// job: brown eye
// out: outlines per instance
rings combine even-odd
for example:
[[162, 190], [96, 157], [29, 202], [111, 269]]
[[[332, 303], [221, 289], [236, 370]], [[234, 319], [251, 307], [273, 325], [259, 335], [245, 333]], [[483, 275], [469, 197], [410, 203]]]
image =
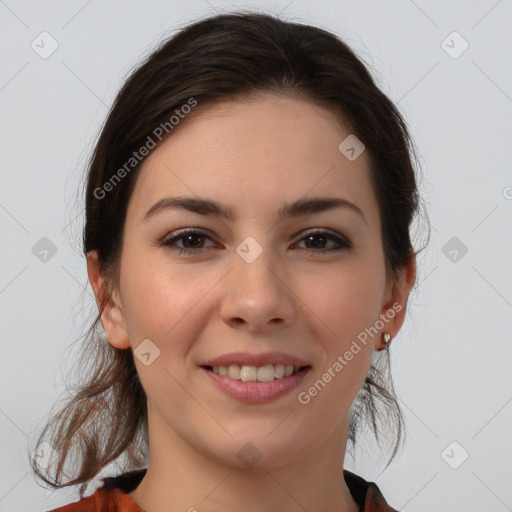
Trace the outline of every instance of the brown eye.
[[312, 248], [324, 248], [327, 238], [323, 236], [317, 235], [309, 235], [303, 239], [306, 240], [306, 247], [308, 243], [312, 243]]
[[[205, 240], [207, 239], [211, 240], [211, 238], [201, 231], [195, 230], [189, 230], [187, 231], [182, 231], [178, 233], [172, 233], [170, 237], [164, 238], [160, 243], [160, 245], [168, 247], [181, 253], [187, 253], [191, 254], [200, 252], [209, 247], [204, 247]], [[177, 243], [181, 241], [181, 246]]]
[[196, 248], [195, 246], [198, 245], [199, 241], [204, 238], [202, 235], [200, 235], [193, 233], [195, 234], [190, 234], [179, 237], [181, 239], [183, 239], [185, 248]]
[[[309, 232], [299, 241], [305, 241], [306, 247], [305, 252], [319, 254], [351, 248], [350, 242], [344, 237], [333, 232], [318, 229]], [[334, 242], [336, 246], [326, 247], [327, 242]]]

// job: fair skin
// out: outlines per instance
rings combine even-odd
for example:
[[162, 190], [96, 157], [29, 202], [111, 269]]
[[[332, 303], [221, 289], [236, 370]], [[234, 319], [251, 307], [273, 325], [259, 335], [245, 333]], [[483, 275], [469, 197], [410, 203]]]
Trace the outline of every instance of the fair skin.
[[[117, 286], [101, 318], [109, 344], [120, 349], [135, 348], [148, 338], [161, 352], [148, 367], [134, 357], [138, 373], [148, 398], [149, 445], [150, 454], [147, 474], [131, 496], [144, 511], [262, 511], [355, 512], [359, 509], [342, 477], [351, 406], [367, 375], [373, 351], [384, 349], [380, 333], [368, 342], [308, 405], [298, 402], [298, 393], [308, 389], [349, 348], [358, 335], [398, 302], [403, 308], [381, 329], [394, 337], [403, 323], [407, 298], [415, 278], [415, 264], [403, 268], [396, 283], [386, 277], [378, 205], [370, 182], [368, 150], [351, 162], [337, 148], [352, 131], [331, 112], [296, 97], [265, 94], [250, 102], [226, 100], [185, 117], [167, 140], [145, 159], [128, 205]], [[305, 359], [312, 367], [296, 390], [268, 403], [246, 404], [228, 396], [212, 384], [199, 365], [206, 360], [232, 352], [262, 353], [278, 350]], [[160, 198], [182, 196], [214, 200], [233, 209], [234, 220], [177, 209], [165, 209], [143, 220], [144, 215]], [[277, 211], [286, 203], [318, 196], [343, 198], [357, 205], [363, 215], [344, 206], [294, 217], [278, 218]], [[250, 264], [235, 250], [248, 235], [254, 238], [264, 251]], [[317, 235], [310, 244], [306, 230], [321, 227], [349, 240], [353, 247], [327, 251], [339, 246], [337, 241]], [[104, 276], [93, 253], [88, 254], [89, 279], [98, 298]], [[209, 233], [177, 240], [172, 249], [157, 242], [184, 228], [199, 228]], [[245, 466], [236, 453], [250, 442], [262, 456], [254, 467]], [[197, 254], [178, 254], [179, 248], [200, 248]]]

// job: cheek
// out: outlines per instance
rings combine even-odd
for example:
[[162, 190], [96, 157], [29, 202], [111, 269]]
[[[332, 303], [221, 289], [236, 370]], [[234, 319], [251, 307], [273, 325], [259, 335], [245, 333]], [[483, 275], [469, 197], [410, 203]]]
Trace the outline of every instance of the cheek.
[[163, 260], [138, 257], [134, 256], [126, 259], [122, 284], [124, 312], [132, 345], [136, 346], [141, 340], [149, 338], [166, 351], [176, 352], [184, 349], [200, 325], [198, 314], [205, 315], [203, 299], [214, 286], [217, 280], [216, 276]]
[[373, 339], [364, 330], [373, 326], [380, 312], [383, 279], [368, 271], [368, 267], [360, 268], [347, 265], [346, 269], [339, 269], [309, 283], [309, 300], [305, 301], [320, 320], [318, 330], [314, 335], [322, 347], [322, 360], [310, 383], [303, 389], [299, 402], [305, 409], [305, 421], [311, 423], [310, 428], [316, 431], [315, 420], [321, 416], [326, 428], [332, 428], [346, 418], [344, 413], [349, 411], [350, 407], [364, 383], [370, 366], [374, 347]]
[[381, 311], [383, 290], [385, 285], [384, 267], [382, 262], [357, 260], [355, 258], [346, 264], [319, 275], [309, 281], [300, 293], [305, 294], [308, 288], [310, 292], [307, 303], [322, 322], [315, 336], [322, 345], [323, 353], [321, 366], [315, 374], [315, 382], [321, 381], [311, 392], [311, 404], [313, 408], [318, 408], [315, 415], [320, 413], [325, 404], [329, 402], [333, 422], [341, 410], [348, 408], [361, 388], [370, 367], [374, 346], [374, 332], [369, 328], [375, 325]]
[[379, 267], [377, 261], [373, 266], [369, 265], [357, 264], [342, 266], [335, 270], [318, 275], [307, 284], [308, 295], [304, 295], [307, 291], [305, 287], [301, 295], [309, 298], [307, 302], [313, 311], [322, 321], [325, 325], [325, 330], [338, 346], [338, 348], [342, 348], [344, 343], [356, 338], [358, 334], [373, 325], [381, 312], [382, 296], [385, 284], [384, 274], [377, 271]]
[[[205, 311], [206, 301], [201, 300], [214, 285], [218, 279], [212, 279], [197, 271], [186, 270], [178, 265], [165, 262], [133, 258], [127, 258], [122, 277], [122, 294], [125, 316], [132, 347], [135, 351], [135, 363], [140, 380], [151, 402], [159, 409], [165, 411], [172, 403], [172, 409], [191, 407], [188, 393], [184, 390], [190, 387], [190, 376], [187, 357], [195, 339], [199, 336], [209, 312]], [[151, 361], [149, 365], [144, 364], [138, 357], [137, 346], [148, 338], [157, 348], [150, 344]]]

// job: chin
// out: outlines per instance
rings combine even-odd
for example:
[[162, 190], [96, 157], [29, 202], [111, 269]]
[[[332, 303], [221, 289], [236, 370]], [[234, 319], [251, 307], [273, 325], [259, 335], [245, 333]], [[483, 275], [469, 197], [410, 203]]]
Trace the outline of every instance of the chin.
[[[211, 445], [207, 448], [215, 459], [227, 465], [239, 468], [256, 469], [269, 469], [281, 467], [296, 460], [301, 457], [305, 448], [303, 444], [308, 442], [303, 435], [294, 437], [284, 427], [279, 425], [283, 418], [279, 418], [262, 426], [260, 421], [257, 427], [252, 420], [252, 425], [246, 425], [236, 433], [227, 428], [234, 438], [224, 435], [218, 444], [212, 437], [205, 438], [205, 443]], [[215, 444], [212, 446], [212, 439]]]

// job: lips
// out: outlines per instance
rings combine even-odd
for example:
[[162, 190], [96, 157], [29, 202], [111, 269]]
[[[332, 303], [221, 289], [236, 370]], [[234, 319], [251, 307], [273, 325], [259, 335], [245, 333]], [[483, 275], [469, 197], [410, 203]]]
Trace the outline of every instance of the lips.
[[230, 353], [203, 362], [199, 367], [213, 384], [230, 397], [242, 402], [255, 404], [269, 402], [285, 396], [298, 386], [311, 369], [311, 365], [303, 359], [281, 352], [271, 352], [261, 354], [239, 353]]
[[289, 394], [300, 385], [304, 378], [308, 375], [311, 367], [307, 366], [297, 372], [289, 376], [285, 376], [268, 382], [247, 382], [230, 378], [229, 376], [217, 374], [202, 367], [200, 370], [208, 379], [213, 384], [226, 395], [240, 402], [250, 404], [256, 404], [270, 402], [283, 397]]

